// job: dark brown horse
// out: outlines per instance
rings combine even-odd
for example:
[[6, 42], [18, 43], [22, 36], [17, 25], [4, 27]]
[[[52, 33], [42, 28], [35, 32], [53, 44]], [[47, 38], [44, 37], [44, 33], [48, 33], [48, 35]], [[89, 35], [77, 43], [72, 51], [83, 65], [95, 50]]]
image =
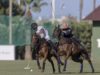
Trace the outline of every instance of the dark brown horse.
[[[36, 54], [37, 64], [39, 69], [41, 69], [40, 63], [39, 60], [42, 59], [43, 59], [42, 68], [42, 72], [44, 72], [45, 68], [45, 64], [47, 59], [50, 63], [51, 63], [53, 71], [54, 74], [55, 70], [55, 69], [53, 61], [51, 58], [53, 55], [56, 59], [58, 63], [57, 56], [53, 53], [52, 49], [49, 44], [47, 40], [43, 38], [43, 39], [38, 36], [37, 34], [33, 34], [32, 41], [32, 42], [34, 46], [34, 49], [35, 47], [37, 51]], [[60, 67], [58, 67], [59, 71], [60, 73]], [[60, 65], [59, 62], [58, 65]]]
[[61, 57], [62, 55], [65, 56], [65, 59], [63, 71], [66, 71], [66, 66], [68, 58], [71, 57], [74, 62], [77, 62], [81, 64], [80, 73], [83, 72], [83, 60], [86, 59], [89, 63], [91, 67], [92, 71], [93, 72], [94, 72], [94, 68], [92, 64], [92, 62], [88, 54], [88, 53], [84, 47], [81, 51], [80, 45], [79, 47], [79, 44], [75, 43], [70, 37], [70, 39], [63, 37], [61, 29], [59, 27], [58, 25], [57, 28], [56, 26], [53, 32], [53, 36], [55, 36], [58, 40], [58, 53]]

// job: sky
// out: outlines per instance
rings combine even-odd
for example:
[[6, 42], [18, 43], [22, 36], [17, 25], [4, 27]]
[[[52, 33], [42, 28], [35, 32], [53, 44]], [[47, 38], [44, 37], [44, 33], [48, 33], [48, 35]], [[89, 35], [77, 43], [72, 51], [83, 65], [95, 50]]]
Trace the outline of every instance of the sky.
[[[76, 17], [78, 20], [79, 18], [79, 8], [80, 10], [79, 5], [79, 1], [81, 0], [55, 0], [56, 2], [56, 8], [55, 6], [56, 12], [55, 11], [56, 18], [60, 18], [62, 16], [66, 16], [70, 15]], [[52, 17], [52, 13], [51, 9], [52, 11], [51, 4], [51, 0], [43, 0], [49, 4], [46, 6], [44, 6], [40, 9], [42, 9], [41, 12], [37, 13], [33, 13], [33, 15], [36, 19], [37, 18], [40, 16], [44, 19], [51, 18]], [[82, 17], [84, 18], [85, 17], [91, 12], [93, 11], [93, 0], [84, 0], [83, 15]], [[96, 6], [97, 8], [100, 4], [100, 0], [97, 0], [96, 2]], [[64, 3], [64, 7], [62, 10], [62, 6]]]

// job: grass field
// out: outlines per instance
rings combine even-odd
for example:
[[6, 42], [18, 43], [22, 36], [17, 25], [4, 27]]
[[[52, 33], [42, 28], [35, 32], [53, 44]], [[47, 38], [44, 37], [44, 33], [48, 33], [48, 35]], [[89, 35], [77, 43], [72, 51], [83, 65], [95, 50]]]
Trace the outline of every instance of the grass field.
[[67, 71], [65, 72], [63, 72], [60, 74], [56, 71], [58, 71], [57, 68], [56, 62], [55, 61], [56, 73], [54, 74], [52, 72], [51, 64], [47, 62], [46, 63], [46, 68], [44, 73], [39, 70], [38, 70], [37, 66], [36, 61], [30, 61], [31, 70], [32, 69], [33, 69], [32, 73], [30, 70], [26, 70], [23, 68], [27, 65], [28, 61], [0, 61], [0, 75], [96, 75], [100, 75], [100, 61], [93, 61], [94, 66], [95, 70], [95, 73], [91, 73], [91, 71], [90, 67], [86, 61], [84, 61], [84, 72], [81, 74], [79, 73], [80, 65], [79, 63], [76, 63], [69, 60], [68, 62]]

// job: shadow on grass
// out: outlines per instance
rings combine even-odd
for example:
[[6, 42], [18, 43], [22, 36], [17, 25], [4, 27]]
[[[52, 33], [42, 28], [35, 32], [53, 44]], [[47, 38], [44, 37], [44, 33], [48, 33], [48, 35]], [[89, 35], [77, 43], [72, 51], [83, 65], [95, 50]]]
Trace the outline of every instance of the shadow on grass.
[[56, 74], [93, 74], [100, 73], [100, 72], [93, 72], [95, 73], [89, 72], [81, 72], [83, 73], [77, 72], [64, 72], [60, 73], [53, 73]]

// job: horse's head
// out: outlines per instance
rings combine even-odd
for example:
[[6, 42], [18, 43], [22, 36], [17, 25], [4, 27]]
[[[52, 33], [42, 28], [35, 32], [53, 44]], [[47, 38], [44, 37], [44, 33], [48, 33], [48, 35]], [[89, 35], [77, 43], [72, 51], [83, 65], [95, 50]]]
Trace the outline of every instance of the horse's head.
[[61, 30], [59, 25], [57, 26], [55, 26], [53, 33], [53, 37], [59, 38], [59, 37], [61, 34]]
[[39, 34], [38, 36], [35, 32], [32, 36], [32, 41], [33, 45], [39, 42], [40, 36], [39, 38]]

